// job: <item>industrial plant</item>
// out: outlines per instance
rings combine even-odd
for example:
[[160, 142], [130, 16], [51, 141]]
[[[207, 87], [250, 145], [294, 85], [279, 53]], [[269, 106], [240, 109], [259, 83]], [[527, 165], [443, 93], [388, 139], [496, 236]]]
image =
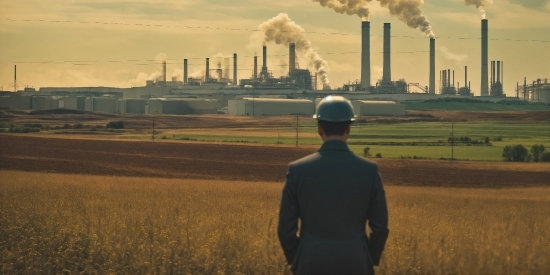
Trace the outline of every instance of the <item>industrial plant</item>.
[[[250, 76], [238, 79], [238, 57], [236, 53], [230, 58], [224, 58], [224, 64], [218, 62], [216, 69], [210, 63], [210, 58], [204, 58], [204, 73], [202, 77], [189, 77], [188, 59], [183, 60], [183, 81], [168, 80], [166, 73], [166, 62], [162, 62], [162, 77], [152, 80], [147, 80], [144, 86], [128, 88], [102, 87], [44, 87], [37, 90], [27, 88], [22, 91], [12, 92], [0, 92], [0, 108], [18, 110], [70, 109], [111, 113], [150, 114], [156, 113], [169, 114], [206, 114], [217, 113], [254, 116], [279, 115], [312, 115], [315, 109], [315, 102], [328, 95], [342, 95], [352, 100], [360, 115], [404, 115], [404, 108], [398, 103], [407, 100], [424, 100], [442, 97], [472, 97], [474, 93], [468, 79], [468, 67], [464, 67], [464, 82], [455, 81], [455, 70], [440, 69], [438, 86], [436, 87], [435, 49], [436, 38], [429, 38], [429, 74], [428, 85], [424, 85], [420, 82], [410, 83], [403, 79], [392, 78], [391, 59], [391, 23], [383, 23], [383, 74], [381, 79], [371, 84], [371, 69], [370, 22], [364, 20], [361, 24], [361, 57], [360, 82], [345, 84], [337, 88], [332, 88], [319, 79], [319, 71], [314, 72], [300, 66], [296, 57], [296, 43], [288, 43], [288, 73], [276, 77], [267, 65], [268, 51], [267, 45], [263, 46], [261, 68], [258, 63], [258, 56], [253, 57], [253, 69]], [[498, 101], [510, 99], [543, 102], [550, 102], [550, 85], [547, 79], [539, 78], [528, 83], [526, 78], [522, 86], [518, 83], [515, 93], [506, 94], [503, 88], [504, 76], [504, 61], [491, 61], [491, 68], [489, 72], [488, 21], [484, 18], [481, 22], [481, 86], [479, 92], [483, 100]], [[15, 67], [14, 87], [17, 87], [17, 68]], [[422, 92], [412, 93], [411, 87]]]

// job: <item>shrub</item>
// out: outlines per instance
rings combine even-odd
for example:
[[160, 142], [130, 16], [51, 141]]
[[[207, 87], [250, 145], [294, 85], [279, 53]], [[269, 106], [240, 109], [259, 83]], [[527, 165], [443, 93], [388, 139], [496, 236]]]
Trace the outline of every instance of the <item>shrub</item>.
[[518, 145], [507, 146], [503, 149], [503, 153], [502, 156], [504, 159], [504, 161], [517, 162], [521, 162], [525, 161], [528, 155], [528, 151], [522, 144]]
[[73, 127], [69, 124], [64, 124], [62, 128], [65, 129], [72, 129]]
[[112, 121], [108, 123], [107, 122], [106, 128], [117, 129], [123, 129], [124, 127], [124, 122], [122, 121]]
[[80, 123], [75, 123], [77, 124], [74, 124], [73, 128], [76, 129], [80, 129], [84, 128], [84, 125]]
[[550, 152], [544, 152], [541, 157], [540, 161], [543, 162], [550, 162]]
[[545, 149], [544, 145], [541, 144], [539, 145], [536, 144], [532, 146], [530, 151], [532, 155], [534, 163], [535, 162], [539, 162], [539, 161], [542, 157], [545, 151]]
[[371, 156], [370, 151], [370, 147], [365, 147], [363, 151], [364, 155], [364, 157], [369, 157]]
[[382, 154], [381, 153], [377, 153], [376, 156], [376, 158], [382, 158]]

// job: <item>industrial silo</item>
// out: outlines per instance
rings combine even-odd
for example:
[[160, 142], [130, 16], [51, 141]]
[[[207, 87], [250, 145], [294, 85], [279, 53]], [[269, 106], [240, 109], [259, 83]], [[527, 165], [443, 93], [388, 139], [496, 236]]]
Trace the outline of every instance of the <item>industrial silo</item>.
[[293, 115], [301, 115], [312, 116], [315, 111], [315, 105], [313, 101], [306, 99], [289, 99], [267, 98], [245, 98], [237, 100], [229, 100], [228, 106], [229, 114], [236, 115], [261, 116], [270, 116]]
[[357, 116], [402, 116], [406, 115], [405, 106], [392, 101], [375, 101], [359, 100], [355, 100], [357, 101], [352, 101], [352, 105]]
[[117, 111], [118, 104], [118, 100], [116, 98], [102, 97], [95, 97], [97, 98], [93, 98], [93, 110], [97, 112], [116, 113]]

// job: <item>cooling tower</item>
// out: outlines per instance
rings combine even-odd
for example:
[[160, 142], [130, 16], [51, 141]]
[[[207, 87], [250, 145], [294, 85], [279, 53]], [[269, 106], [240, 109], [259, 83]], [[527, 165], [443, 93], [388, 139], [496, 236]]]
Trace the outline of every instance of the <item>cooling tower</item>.
[[481, 96], [489, 96], [488, 77], [488, 19], [484, 19], [480, 22], [482, 23], [481, 30], [481, 37], [482, 35], [481, 44], [481, 91]]
[[188, 60], [186, 59], [184, 59], [184, 63], [183, 78], [184, 85], [186, 85], [188, 80]]
[[296, 58], [295, 43], [290, 43], [289, 46], [289, 74], [290, 76], [291, 72], [295, 70], [296, 66]]
[[390, 46], [391, 40], [390, 34], [391, 28], [391, 24], [389, 23], [384, 23], [384, 35], [383, 56], [383, 75], [382, 82], [385, 83], [391, 82], [391, 44]]
[[361, 60], [361, 86], [362, 90], [368, 89], [371, 85], [370, 59], [370, 22], [364, 21], [362, 24], [362, 37]]
[[233, 85], [235, 85], [235, 87], [238, 83], [237, 78], [237, 55], [235, 52], [233, 56], [234, 61], [233, 68]]
[[429, 75], [430, 73], [429, 80], [429, 94], [435, 94], [435, 46], [435, 39], [431, 37], [430, 42], [430, 70]]

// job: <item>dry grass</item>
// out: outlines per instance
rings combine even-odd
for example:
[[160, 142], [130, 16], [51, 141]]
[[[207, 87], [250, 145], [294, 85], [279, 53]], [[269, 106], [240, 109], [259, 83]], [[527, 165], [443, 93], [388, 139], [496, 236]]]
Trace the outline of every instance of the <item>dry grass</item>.
[[[206, 274], [279, 274], [287, 272], [275, 232], [281, 184], [194, 180], [90, 176], [0, 171], [0, 273], [111, 273], [141, 274], [147, 273]], [[383, 274], [452, 273], [505, 273], [550, 274], [550, 212], [550, 188], [510, 189], [464, 189], [387, 186], [387, 193], [390, 210], [390, 237], [379, 272]]]

